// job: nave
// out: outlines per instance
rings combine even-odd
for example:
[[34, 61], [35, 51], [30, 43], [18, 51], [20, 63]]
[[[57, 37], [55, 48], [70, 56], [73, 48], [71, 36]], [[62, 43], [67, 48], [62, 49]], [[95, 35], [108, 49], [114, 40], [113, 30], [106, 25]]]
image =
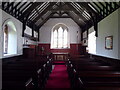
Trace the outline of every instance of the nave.
[[[96, 0], [89, 0], [83, 0], [83, 2], [80, 0], [67, 0], [68, 2], [61, 0], [54, 0], [56, 2], [52, 2], [53, 0], [8, 0], [7, 0], [0, 2], [0, 22], [1, 20], [0, 29], [0, 64], [1, 68], [0, 81], [0, 90], [37, 90], [56, 89], [60, 89], [85, 90], [120, 90], [120, 28], [120, 0]], [[59, 71], [60, 68], [63, 71]], [[39, 3], [38, 1], [43, 1]]]
[[[64, 61], [60, 62], [60, 64], [59, 65], [55, 65], [53, 70], [52, 73], [51, 73], [49, 78], [45, 87], [45, 89], [54, 88], [67, 89], [65, 88], [70, 89], [71, 87], [70, 86], [70, 82], [68, 77], [67, 68]], [[56, 62], [57, 63], [59, 63], [59, 62], [60, 61]]]
[[12, 61], [12, 59], [8, 62], [4, 62], [3, 67], [3, 89], [1, 90], [40, 90], [57, 89], [64, 90], [62, 89], [69, 90], [67, 89], [72, 90], [76, 89], [81, 90], [106, 90], [104, 89], [111, 90], [119, 90], [120, 88], [120, 70], [119, 65], [113, 65], [104, 61], [96, 59], [91, 59], [89, 58], [91, 57], [78, 55], [74, 57], [69, 57], [67, 61], [53, 61], [53, 59], [47, 56], [37, 56], [36, 61], [32, 61], [32, 59], [26, 60], [21, 57], [16, 57], [16, 60]]

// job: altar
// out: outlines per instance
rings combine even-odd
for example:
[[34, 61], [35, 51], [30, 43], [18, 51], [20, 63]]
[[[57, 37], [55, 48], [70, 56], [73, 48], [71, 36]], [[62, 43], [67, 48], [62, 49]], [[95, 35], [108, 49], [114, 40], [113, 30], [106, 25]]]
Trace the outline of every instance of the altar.
[[69, 53], [53, 53], [53, 59], [56, 60], [61, 60], [66, 61], [68, 59]]

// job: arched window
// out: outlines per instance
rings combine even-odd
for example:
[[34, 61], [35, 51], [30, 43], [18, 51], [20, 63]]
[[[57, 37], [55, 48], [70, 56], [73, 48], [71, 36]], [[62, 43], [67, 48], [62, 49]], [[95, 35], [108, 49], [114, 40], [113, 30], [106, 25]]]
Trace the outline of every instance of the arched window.
[[17, 54], [17, 33], [16, 28], [13, 22], [11, 21], [6, 22], [3, 26], [4, 38], [4, 46], [3, 51], [4, 49], [3, 53], [4, 51], [4, 56], [9, 55]]
[[60, 49], [65, 48], [69, 48], [68, 34], [68, 29], [65, 25], [61, 24], [59, 24], [55, 26], [52, 31], [52, 35], [51, 44], [51, 48], [62, 48]]
[[4, 54], [7, 54], [8, 52], [8, 27], [9, 26], [5, 25], [4, 34]]

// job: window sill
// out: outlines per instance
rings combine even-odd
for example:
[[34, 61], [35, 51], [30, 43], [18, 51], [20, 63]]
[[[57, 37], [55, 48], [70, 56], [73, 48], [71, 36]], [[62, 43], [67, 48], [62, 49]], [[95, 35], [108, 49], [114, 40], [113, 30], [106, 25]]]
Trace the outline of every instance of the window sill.
[[11, 57], [19, 55], [17, 54], [4, 54], [3, 58], [8, 58]]
[[70, 47], [68, 48], [49, 48], [52, 49], [70, 49]]

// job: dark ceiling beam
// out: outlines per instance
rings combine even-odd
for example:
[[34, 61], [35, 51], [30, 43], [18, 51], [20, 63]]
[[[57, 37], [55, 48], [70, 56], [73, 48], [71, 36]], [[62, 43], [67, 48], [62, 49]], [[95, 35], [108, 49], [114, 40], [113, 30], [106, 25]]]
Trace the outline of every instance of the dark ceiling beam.
[[6, 8], [3, 9], [6, 11], [8, 11], [10, 4], [8, 1], [7, 4]]
[[[52, 12], [48, 17], [43, 20], [43, 22], [38, 25], [39, 27], [39, 28], [45, 24], [51, 17], [53, 17], [54, 14], [58, 12]], [[50, 9], [53, 9], [53, 6], [57, 4], [58, 3], [53, 3], [52, 7], [50, 7]], [[56, 6], [59, 6], [55, 9], [53, 10], [56, 10], [62, 6], [58, 5]], [[65, 14], [63, 13], [62, 13], [61, 14]], [[64, 7], [64, 4], [63, 5]], [[46, 13], [47, 13], [47, 12], [46, 11]], [[62, 15], [60, 15], [60, 16], [61, 16]]]
[[[57, 9], [53, 9], [51, 8], [47, 10], [50, 11], [55, 12], [59, 11], [63, 11], [67, 12], [68, 11], [73, 11], [77, 13], [75, 14], [79, 14], [81, 13], [77, 11], [76, 12], [74, 8], [69, 8], [71, 7], [66, 8], [64, 7], [62, 7]], [[64, 5], [65, 6], [67, 4]], [[68, 6], [69, 5], [67, 5], [67, 6]], [[60, 6], [59, 5], [59, 7], [60, 7]]]
[[41, 26], [43, 26], [50, 18], [51, 17], [56, 13], [54, 12], [52, 13], [48, 16], [48, 17], [43, 20], [43, 22], [38, 25], [38, 26], [40, 30]]
[[10, 10], [10, 12], [14, 11], [15, 8], [16, 10], [17, 6], [22, 2], [18, 2], [13, 8], [13, 9]]
[[[96, 9], [96, 7], [89, 2], [88, 1], [88, 6], [91, 8], [89, 5], [90, 5], [96, 10], [98, 14], [102, 16], [102, 15], [98, 9]], [[93, 10], [93, 9], [92, 8], [92, 10]]]
[[[33, 20], [32, 21], [40, 14], [41, 8], [42, 10], [44, 6], [45, 8], [46, 4], [42, 3], [44, 4], [42, 4], [38, 7], [40, 9], [35, 9], [36, 13], [33, 14], [32, 12], [32, 15], [29, 20]], [[42, 5], [42, 7], [40, 6]]]
[[49, 10], [47, 9], [54, 7], [52, 6], [56, 4], [56, 2], [51, 2], [53, 3], [49, 3], [51, 4], [47, 7], [46, 8], [43, 12], [38, 15], [38, 17], [36, 17], [33, 21], [33, 22], [37, 22], [41, 17], [42, 16]]
[[91, 17], [96, 17], [97, 15], [97, 19], [98, 21], [101, 20], [102, 16], [101, 13], [99, 13], [96, 9], [96, 8], [92, 6], [97, 12], [96, 12], [89, 6], [87, 2], [86, 3], [84, 2], [80, 2], [82, 3], [78, 3], [82, 6], [84, 7], [82, 8], [86, 8], [87, 12], [89, 13]]
[[58, 15], [56, 16], [53, 15], [53, 16], [49, 18], [70, 18], [70, 16], [66, 15], [68, 16], [62, 16], [67, 13], [63, 12], [61, 14], [63, 15], [59, 15], [59, 13], [55, 12], [57, 13], [54, 13]]
[[[108, 5], [110, 9], [110, 13], [111, 13], [120, 7], [120, 5], [119, 5], [115, 2], [109, 2], [111, 3], [106, 2], [105, 1], [106, 5]], [[114, 7], [112, 6], [114, 3]], [[115, 5], [116, 3], [116, 7]]]
[[98, 15], [100, 16], [100, 21], [103, 17], [102, 12], [101, 12], [93, 5], [89, 2], [88, 1], [88, 5], [91, 9], [90, 5], [91, 6], [96, 10]]
[[[37, 22], [33, 22], [33, 20], [37, 17], [35, 16], [36, 14], [35, 12], [35, 15], [31, 15], [33, 16], [29, 19], [28, 17], [28, 21], [30, 25], [32, 23], [30, 22], [35, 23]], [[41, 7], [40, 5], [39, 11], [41, 11]], [[46, 4], [45, 4], [42, 6], [46, 6]], [[43, 19], [42, 16], [41, 14], [41, 18]], [[37, 18], [39, 16], [38, 14]], [[46, 12], [43, 14], [44, 15]], [[40, 14], [42, 13], [38, 13]], [[42, 9], [43, 9], [43, 8], [42, 7]]]
[[[114, 2], [107, 3], [109, 2], [105, 2], [107, 6], [108, 5], [109, 5], [110, 11], [110, 13], [108, 15], [110, 14], [120, 7], [119, 5], [119, 7], [115, 9], [115, 7], [112, 7], [113, 3]], [[97, 21], [97, 24], [99, 22], [106, 17], [108, 16], [104, 16], [101, 20]], [[97, 17], [97, 16], [96, 15], [96, 17]], [[97, 25], [96, 24], [96, 26], [97, 26]]]
[[107, 13], [108, 16], [111, 12], [111, 10], [108, 9], [110, 8], [108, 4], [105, 3], [106, 9], [107, 12], [108, 10], [110, 11], [108, 12]]
[[117, 6], [116, 2], [113, 2], [114, 6], [114, 9], [118, 7]]
[[23, 18], [23, 20], [22, 24], [23, 22], [22, 27], [22, 37], [24, 37], [24, 33], [26, 28], [26, 20], [23, 16], [22, 20]]
[[95, 12], [90, 6], [89, 8], [89, 5], [87, 3], [83, 2], [76, 2], [81, 6], [90, 14], [91, 13], [95, 15], [100, 13]]
[[115, 2], [113, 2], [115, 10], [116, 9], [120, 6]]
[[[56, 3], [56, 6], [60, 7], [60, 8], [65, 6], [66, 5], [65, 2], [60, 2]], [[59, 4], [59, 5], [58, 6], [58, 4]]]
[[[33, 22], [34, 19], [39, 16], [38, 16], [40, 13], [38, 14], [38, 12], [34, 13], [30, 18], [28, 18], [28, 22], [31, 23], [31, 21]], [[40, 10], [41, 8], [40, 8], [39, 11], [42, 11]], [[41, 17], [42, 18], [42, 16]], [[38, 15], [37, 14], [38, 14]], [[34, 22], [35, 23], [35, 22]]]
[[10, 11], [10, 7], [15, 3], [13, 2], [9, 3], [8, 1], [8, 4], [6, 8], [5, 7], [5, 11], [6, 11], [10, 12], [9, 9]]
[[17, 9], [19, 10], [26, 4], [28, 3], [26, 2], [25, 2]]
[[22, 14], [23, 12], [26, 8], [29, 8], [27, 7], [33, 4], [33, 2], [30, 2], [30, 3], [26, 5], [23, 9], [21, 9]]
[[20, 17], [18, 16], [22, 15], [22, 11], [21, 13], [20, 9], [15, 8], [14, 15], [15, 17], [21, 21]]
[[30, 5], [34, 2], [31, 2], [27, 5], [22, 9], [21, 8], [21, 12], [20, 10], [18, 14], [15, 15], [18, 17], [18, 19], [23, 20], [21, 19], [22, 17], [21, 16], [23, 15], [23, 11]]
[[38, 10], [35, 8], [36, 13], [39, 14], [40, 14]]
[[72, 18], [69, 16], [51, 16], [53, 17], [49, 17], [52, 18]]
[[72, 8], [73, 9], [75, 14], [76, 14], [81, 18], [82, 18], [85, 23], [86, 23], [87, 19], [81, 15], [81, 13], [76, 10], [70, 3], [67, 3], [68, 7], [71, 9]]
[[95, 11], [89, 6], [87, 2], [86, 3], [84, 2], [78, 2], [79, 5], [87, 11], [87, 14], [88, 12], [91, 17], [91, 21], [90, 19], [87, 24], [84, 25], [86, 26], [84, 26], [82, 31], [84, 32], [84, 31], [89, 29], [93, 24], [93, 17], [97, 17], [96, 16], [99, 18], [96, 18], [96, 20], [101, 18], [101, 14], [100, 16], [99, 12], [95, 12], [97, 11], [95, 8], [96, 11]]
[[69, 11], [65, 12], [76, 24], [82, 28], [84, 27], [77, 22], [79, 21], [75, 21], [77, 20], [73, 18], [69, 13]]
[[24, 11], [23, 15], [26, 16], [27, 16], [39, 5], [40, 5], [41, 2], [34, 2], [28, 9]]
[[34, 37], [34, 26], [33, 24], [32, 31], [32, 37]]
[[32, 14], [33, 15], [29, 15], [31, 16], [27, 19], [31, 20], [35, 20], [33, 19], [38, 15], [38, 11], [35, 10]]
[[[43, 20], [42, 24], [37, 25], [39, 26], [39, 28], [43, 25], [45, 24], [43, 23], [46, 23], [48, 19], [49, 21], [49, 18], [53, 17], [53, 15], [49, 15], [45, 20]], [[69, 16], [69, 18], [73, 19], [73, 22], [74, 20], [76, 24], [77, 22], [77, 25], [81, 27], [81, 28], [83, 27], [79, 24], [78, 23], [71, 15], [68, 15], [69, 13], [64, 12]], [[56, 12], [51, 13], [53, 14], [54, 13], [55, 15]], [[67, 10], [67, 12], [68, 12], [68, 11]], [[59, 18], [60, 18], [60, 17], [59, 16]]]
[[98, 9], [99, 7], [99, 10], [103, 11], [99, 5], [95, 2], [93, 2], [95, 6], [96, 5]]
[[112, 2], [108, 3], [109, 2], [105, 2], [106, 6], [109, 6], [110, 8], [110, 14], [114, 9], [112, 6]]
[[14, 6], [12, 10], [11, 8], [11, 11], [14, 17], [15, 16], [17, 18], [19, 17], [17, 16], [21, 13], [20, 10], [26, 3], [27, 2], [23, 3], [19, 8], [16, 7], [14, 12]]
[[13, 13], [15, 13], [15, 17], [18, 18], [19, 18], [19, 15], [23, 13], [19, 10], [28, 2], [24, 2], [19, 8], [15, 8], [15, 12]]
[[2, 2], [2, 8], [4, 11], [5, 7], [6, 2]]
[[32, 13], [32, 16], [37, 13], [35, 13], [36, 10], [35, 9], [38, 8], [38, 6], [31, 12], [31, 14], [29, 15], [28, 19], [29, 19], [29, 17], [30, 17], [30, 20], [32, 17], [30, 17]]
[[[11, 6], [11, 8], [9, 11], [11, 15], [12, 14], [13, 15], [14, 14], [13, 9], [14, 5], [14, 1]], [[10, 12], [10, 10], [12, 10], [12, 12]]]
[[102, 10], [101, 7], [97, 4], [94, 2], [93, 1], [94, 5], [95, 5], [99, 8], [100, 12], [103, 16], [104, 17], [107, 15], [105, 11], [105, 10], [104, 6]]
[[[106, 17], [110, 12], [110, 10], [109, 10], [107, 5], [105, 6], [104, 7], [103, 3], [99, 2], [99, 3], [104, 9], [105, 10], [106, 10]], [[104, 12], [105, 12], [105, 11], [104, 11]]]
[[[85, 17], [87, 20], [91, 18], [90, 14], [87, 12], [87, 10], [85, 10], [84, 8], [82, 8], [80, 4], [76, 3], [75, 1], [73, 5], [78, 9], [78, 8], [83, 17]], [[86, 12], [85, 12], [86, 11]]]
[[[51, 11], [52, 12], [47, 18], [43, 19], [41, 20], [43, 20], [41, 24], [40, 22], [39, 26], [38, 24], [39, 28], [43, 25], [45, 24], [43, 23], [45, 23], [50, 19], [48, 18], [54, 17], [52, 16], [56, 13], [59, 14], [59, 13]], [[60, 9], [60, 5], [55, 5], [58, 3], [52, 3], [54, 4], [50, 6], [53, 6], [48, 9], [58, 10], [59, 7]], [[54, 5], [58, 6], [56, 7], [58, 8], [53, 9]], [[48, 13], [46, 12], [42, 15], [41, 14], [41, 18], [45, 13]], [[63, 14], [65, 13], [60, 13]], [[48, 7], [49, 7], [49, 6], [48, 5]]]
[[[23, 10], [24, 12], [19, 14], [19, 19], [22, 20], [23, 23], [23, 19], [22, 19], [24, 17], [24, 18], [27, 18], [25, 19], [27, 24], [27, 23], [28, 18], [33, 9], [34, 10], [41, 2], [35, 2], [35, 3], [31, 2], [26, 6], [26, 8], [24, 7], [24, 9]], [[25, 8], [26, 10], [24, 11]], [[27, 7], [29, 7], [28, 9]], [[32, 5], [31, 5], [32, 4]], [[31, 6], [30, 5], [31, 5]], [[27, 8], [27, 9], [26, 8]], [[22, 11], [22, 10], [21, 10]]]
[[31, 30], [37, 31], [38, 26], [34, 23], [35, 22], [29, 21], [32, 23], [27, 23], [27, 25], [31, 28], [33, 29]]
[[57, 9], [48, 9], [48, 10], [53, 12], [60, 11], [74, 11], [72, 9], [68, 9], [62, 8], [61, 9], [59, 8]]

